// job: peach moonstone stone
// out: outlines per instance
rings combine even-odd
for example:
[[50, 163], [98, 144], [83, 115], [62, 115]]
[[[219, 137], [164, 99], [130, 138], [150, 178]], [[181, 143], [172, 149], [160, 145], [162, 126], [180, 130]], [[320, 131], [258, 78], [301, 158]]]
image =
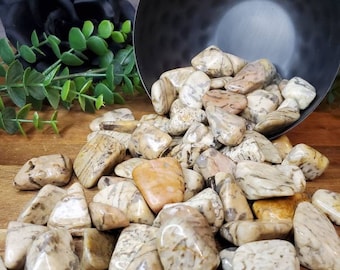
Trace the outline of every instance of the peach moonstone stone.
[[181, 202], [184, 200], [184, 193], [185, 189], [183, 171], [177, 159], [170, 157], [163, 157], [157, 159], [149, 160], [142, 163], [133, 169], [132, 175], [136, 185], [142, 194], [147, 203], [154, 213], [158, 213], [162, 209], [165, 204]]

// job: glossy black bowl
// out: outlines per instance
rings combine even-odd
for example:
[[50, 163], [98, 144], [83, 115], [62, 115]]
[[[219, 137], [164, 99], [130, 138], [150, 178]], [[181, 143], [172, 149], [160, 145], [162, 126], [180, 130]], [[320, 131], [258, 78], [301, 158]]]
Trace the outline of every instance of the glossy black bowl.
[[340, 0], [334, 0], [199, 0], [140, 0], [135, 19], [133, 40], [138, 70], [146, 91], [150, 94], [150, 90], [152, 85], [164, 71], [178, 67], [188, 66], [192, 57], [210, 45], [215, 45], [224, 51], [242, 57], [250, 62], [260, 58], [267, 58], [273, 62], [281, 76], [288, 79], [294, 76], [299, 76], [310, 82], [317, 90], [317, 96], [311, 105], [301, 113], [300, 119], [290, 126], [276, 132], [269, 137], [274, 138], [283, 134], [304, 120], [320, 103], [330, 89], [339, 69], [340, 57]]

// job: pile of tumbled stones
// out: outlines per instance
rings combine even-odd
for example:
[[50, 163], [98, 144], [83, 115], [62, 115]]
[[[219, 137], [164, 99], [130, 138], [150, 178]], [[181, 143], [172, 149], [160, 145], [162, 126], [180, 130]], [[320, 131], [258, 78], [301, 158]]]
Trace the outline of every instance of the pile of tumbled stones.
[[[151, 95], [155, 113], [146, 115], [137, 120], [129, 109], [123, 108], [105, 113], [90, 124], [91, 132], [86, 143], [73, 161], [61, 154], [36, 157], [26, 162], [14, 178], [14, 187], [20, 190], [38, 190], [37, 194], [22, 211], [17, 220], [9, 222], [6, 241], [4, 264], [9, 269], [160, 269], [300, 269], [300, 265], [312, 269], [340, 269], [340, 240], [333, 224], [340, 225], [340, 194], [330, 190], [319, 189], [310, 197], [305, 193], [306, 183], [320, 176], [330, 163], [326, 156], [306, 144], [292, 145], [285, 135], [271, 141], [265, 135], [298, 119], [299, 111], [307, 107], [315, 96], [315, 88], [301, 78], [280, 79], [273, 65], [266, 59], [249, 62], [211, 46], [192, 59], [192, 66], [165, 72], [153, 85]], [[91, 202], [86, 201], [84, 189], [98, 187]], [[66, 188], [61, 188], [70, 182], [74, 171], [77, 179]], [[75, 239], [81, 240], [81, 247], [75, 248]]]

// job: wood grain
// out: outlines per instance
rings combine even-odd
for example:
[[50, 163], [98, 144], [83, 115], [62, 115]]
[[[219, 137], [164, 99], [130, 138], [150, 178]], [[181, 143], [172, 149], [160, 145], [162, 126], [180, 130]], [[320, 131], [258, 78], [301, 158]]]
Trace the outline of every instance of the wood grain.
[[[33, 157], [49, 154], [61, 153], [74, 159], [80, 149], [86, 141], [86, 137], [90, 131], [89, 124], [92, 120], [107, 111], [120, 107], [126, 107], [132, 109], [137, 120], [144, 114], [153, 113], [153, 109], [149, 98], [144, 94], [140, 94], [131, 98], [127, 98], [127, 103], [124, 105], [116, 105], [105, 108], [93, 114], [88, 114], [83, 112], [78, 108], [73, 108], [69, 111], [62, 109], [59, 111], [58, 124], [60, 131], [60, 135], [54, 134], [51, 128], [48, 127], [41, 131], [37, 131], [27, 126], [27, 138], [20, 135], [9, 135], [0, 130], [0, 181], [1, 185], [0, 194], [0, 255], [3, 255], [6, 229], [9, 221], [15, 220], [24, 206], [37, 192], [18, 191], [13, 188], [12, 183], [13, 178], [20, 167], [29, 159]], [[324, 104], [318, 107], [305, 121], [295, 128], [287, 133], [287, 135], [293, 144], [301, 143], [305, 143], [315, 148], [328, 157], [330, 161], [330, 166], [322, 176], [307, 183], [307, 192], [311, 194], [320, 188], [324, 188], [340, 192], [340, 108], [330, 108]], [[89, 202], [97, 189], [85, 190]], [[41, 114], [42, 117], [51, 115], [52, 111], [48, 110]], [[340, 235], [340, 230], [339, 226], [335, 226], [339, 235]]]

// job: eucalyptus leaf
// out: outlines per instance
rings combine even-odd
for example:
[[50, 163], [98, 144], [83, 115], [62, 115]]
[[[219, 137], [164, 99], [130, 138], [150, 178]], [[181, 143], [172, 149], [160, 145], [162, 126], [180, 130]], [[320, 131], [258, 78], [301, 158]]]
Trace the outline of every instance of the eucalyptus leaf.
[[123, 22], [121, 26], [121, 32], [126, 33], [124, 34], [129, 34], [131, 32], [132, 28], [131, 21], [129, 20], [127, 20]]
[[31, 42], [34, 47], [37, 48], [39, 47], [39, 44], [40, 42], [36, 31], [34, 30], [31, 35]]
[[10, 64], [6, 74], [6, 83], [11, 86], [13, 85], [21, 82], [23, 77], [24, 70], [22, 64], [17, 60], [16, 60]]
[[48, 87], [44, 90], [46, 90], [45, 96], [46, 94], [47, 99], [52, 107], [53, 109], [57, 109], [59, 105], [60, 99], [60, 94], [59, 90], [51, 87]]
[[61, 94], [61, 98], [63, 101], [72, 102], [73, 100], [77, 95], [76, 89], [74, 81], [70, 80], [67, 80], [64, 84], [62, 88]]
[[124, 76], [124, 83], [122, 87], [123, 87], [123, 90], [125, 93], [132, 94], [134, 89], [133, 84], [131, 80], [131, 79], [126, 76]]
[[111, 21], [107, 20], [103, 20], [99, 23], [98, 28], [98, 35], [103, 38], [105, 39], [109, 38], [114, 28], [113, 23]]
[[110, 50], [108, 50], [107, 53], [101, 56], [99, 56], [99, 66], [103, 68], [108, 67], [112, 62], [114, 58], [114, 55], [112, 51]]
[[16, 113], [15, 108], [11, 107], [6, 107], [5, 109], [0, 112], [0, 124], [3, 129], [8, 133], [11, 134], [15, 134], [18, 130], [18, 126], [16, 120], [15, 122], [16, 117]]
[[57, 126], [57, 122], [56, 118], [57, 120], [58, 111], [55, 111], [52, 115], [50, 119], [50, 124], [53, 130], [56, 134], [59, 134], [59, 131]]
[[6, 75], [6, 70], [1, 64], [0, 66], [0, 77], [5, 77]]
[[118, 93], [116, 92], [113, 93], [114, 97], [114, 103], [117, 104], [124, 104], [125, 102], [124, 98]]
[[37, 58], [36, 59], [36, 55], [33, 50], [27, 45], [21, 45], [18, 50], [22, 58], [29, 63], [35, 63]]
[[108, 50], [108, 45], [106, 41], [102, 38], [98, 36], [92, 36], [87, 39], [87, 45], [89, 49], [97, 55], [100, 56], [102, 56], [106, 54]]
[[0, 95], [0, 111], [2, 111], [5, 107], [5, 106], [1, 97]]
[[114, 66], [115, 65], [111, 64], [107, 67], [106, 72], [106, 79], [107, 85], [110, 89], [114, 89], [115, 88], [114, 81], [115, 76], [114, 73]]
[[44, 86], [45, 86], [49, 85], [55, 77], [59, 70], [61, 66], [60, 64], [56, 66], [50, 71], [46, 74], [45, 73]]
[[72, 27], [69, 32], [69, 41], [70, 47], [74, 49], [74, 50], [83, 51], [87, 48], [86, 44], [86, 40], [85, 36], [81, 30], [77, 27]]
[[14, 61], [15, 57], [13, 50], [9, 44], [8, 39], [4, 38], [1, 38], [0, 41], [0, 57], [5, 63], [9, 65], [10, 64]]
[[94, 30], [94, 25], [91, 21], [87, 20], [83, 23], [82, 32], [84, 34], [85, 38], [89, 38], [92, 34]]
[[40, 118], [39, 114], [36, 112], [34, 112], [33, 115], [33, 124], [36, 129], [40, 129], [40, 130], [42, 129], [44, 124]]
[[19, 119], [26, 119], [30, 110], [31, 110], [32, 106], [31, 104], [27, 104], [24, 106], [17, 112], [16, 117], [17, 121]]
[[106, 104], [110, 105], [113, 104], [114, 100], [113, 97], [113, 93], [108, 87], [108, 86], [103, 83], [100, 83], [96, 85], [94, 92], [95, 96], [102, 96], [105, 103]]
[[26, 104], [26, 96], [25, 89], [22, 87], [15, 87], [8, 86], [7, 88], [8, 94], [11, 99], [14, 103], [15, 105], [21, 108], [22, 107]]
[[44, 84], [45, 76], [41, 73], [36, 70], [29, 67], [24, 71], [23, 82], [24, 86], [27, 92], [34, 98], [38, 100], [42, 100], [46, 97], [45, 94], [45, 88]]
[[113, 31], [111, 35], [112, 40], [117, 43], [119, 43], [117, 44], [123, 43], [125, 42], [125, 38], [123, 34], [124, 33], [122, 33], [118, 31]]
[[95, 102], [95, 106], [96, 110], [99, 110], [103, 105], [104, 107], [103, 95], [99, 95], [101, 96], [98, 96]]
[[60, 42], [60, 39], [53, 35], [49, 35], [47, 39], [48, 42], [51, 48], [55, 55], [59, 58], [61, 57], [61, 54], [59, 46]]
[[63, 63], [63, 64], [71, 66], [79, 66], [83, 64], [85, 62], [77, 56], [69, 52], [63, 52], [60, 58]]

